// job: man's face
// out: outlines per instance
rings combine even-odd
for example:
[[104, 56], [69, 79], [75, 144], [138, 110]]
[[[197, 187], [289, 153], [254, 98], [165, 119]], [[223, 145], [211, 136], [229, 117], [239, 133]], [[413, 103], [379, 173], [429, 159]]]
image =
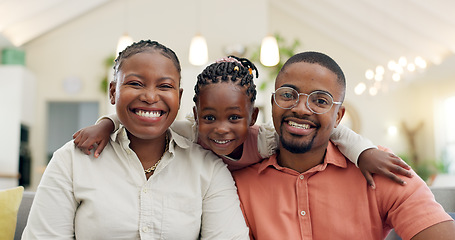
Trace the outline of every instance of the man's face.
[[[274, 126], [280, 138], [280, 143], [283, 148], [292, 153], [304, 153], [311, 150], [326, 149], [333, 128], [337, 126], [344, 114], [344, 106], [334, 105], [327, 113], [321, 114], [316, 114], [310, 111], [306, 105], [307, 96], [301, 95], [298, 105], [290, 109], [283, 109], [276, 105], [272, 98], [272, 114]], [[344, 89], [337, 81], [337, 75], [328, 69], [318, 64], [299, 62], [287, 66], [285, 70], [278, 75], [275, 84], [275, 90], [281, 87], [292, 87], [300, 93], [309, 94], [314, 91], [322, 91], [326, 92], [332, 96], [334, 101], [341, 101], [343, 96]]]

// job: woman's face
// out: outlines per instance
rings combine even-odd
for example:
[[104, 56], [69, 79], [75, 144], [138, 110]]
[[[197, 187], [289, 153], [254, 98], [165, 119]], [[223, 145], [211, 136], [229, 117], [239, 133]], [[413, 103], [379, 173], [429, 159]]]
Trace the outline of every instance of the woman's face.
[[130, 138], [135, 137], [141, 139], [154, 139], [162, 135], [174, 121], [180, 106], [180, 101], [183, 90], [179, 88], [180, 79], [180, 75], [178, 71], [171, 60], [162, 55], [158, 50], [151, 52], [144, 52], [138, 53], [124, 60], [117, 74], [117, 82], [110, 85], [110, 95], [111, 103], [115, 104], [118, 117], [130, 134]]

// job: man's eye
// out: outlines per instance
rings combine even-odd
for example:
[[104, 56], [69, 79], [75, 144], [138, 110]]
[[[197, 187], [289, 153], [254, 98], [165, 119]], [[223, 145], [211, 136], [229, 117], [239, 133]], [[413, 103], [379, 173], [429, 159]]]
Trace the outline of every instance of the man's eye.
[[293, 99], [295, 98], [293, 94], [290, 92], [285, 92], [281, 94], [281, 97], [284, 99]]
[[329, 105], [329, 101], [327, 99], [323, 98], [316, 98], [312, 100], [314, 101], [313, 102], [317, 105], [322, 106]]

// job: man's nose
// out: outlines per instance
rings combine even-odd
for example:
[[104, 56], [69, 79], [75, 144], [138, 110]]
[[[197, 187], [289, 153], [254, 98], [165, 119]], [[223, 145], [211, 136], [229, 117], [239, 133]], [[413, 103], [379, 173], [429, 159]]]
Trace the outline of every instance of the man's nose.
[[299, 100], [297, 103], [297, 105], [292, 108], [292, 112], [293, 111], [299, 114], [305, 114], [309, 115], [314, 113], [310, 110], [310, 109], [307, 104], [307, 96], [303, 94], [302, 94], [300, 95], [299, 96]]

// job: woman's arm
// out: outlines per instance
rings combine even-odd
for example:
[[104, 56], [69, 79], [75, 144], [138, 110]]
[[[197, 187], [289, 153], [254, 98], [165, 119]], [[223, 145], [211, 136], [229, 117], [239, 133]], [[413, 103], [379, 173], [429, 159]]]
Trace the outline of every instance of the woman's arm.
[[[27, 225], [21, 239], [74, 239], [74, 218], [78, 204], [73, 195], [71, 163], [71, 155], [64, 153], [58, 149], [54, 154], [45, 171], [37, 190], [28, 219]], [[71, 147], [74, 147], [71, 142]]]
[[222, 162], [218, 161], [215, 167], [209, 187], [203, 199], [201, 236], [201, 239], [249, 239], [249, 231], [244, 220], [242, 212], [240, 208], [240, 203], [234, 181], [230, 173]]

